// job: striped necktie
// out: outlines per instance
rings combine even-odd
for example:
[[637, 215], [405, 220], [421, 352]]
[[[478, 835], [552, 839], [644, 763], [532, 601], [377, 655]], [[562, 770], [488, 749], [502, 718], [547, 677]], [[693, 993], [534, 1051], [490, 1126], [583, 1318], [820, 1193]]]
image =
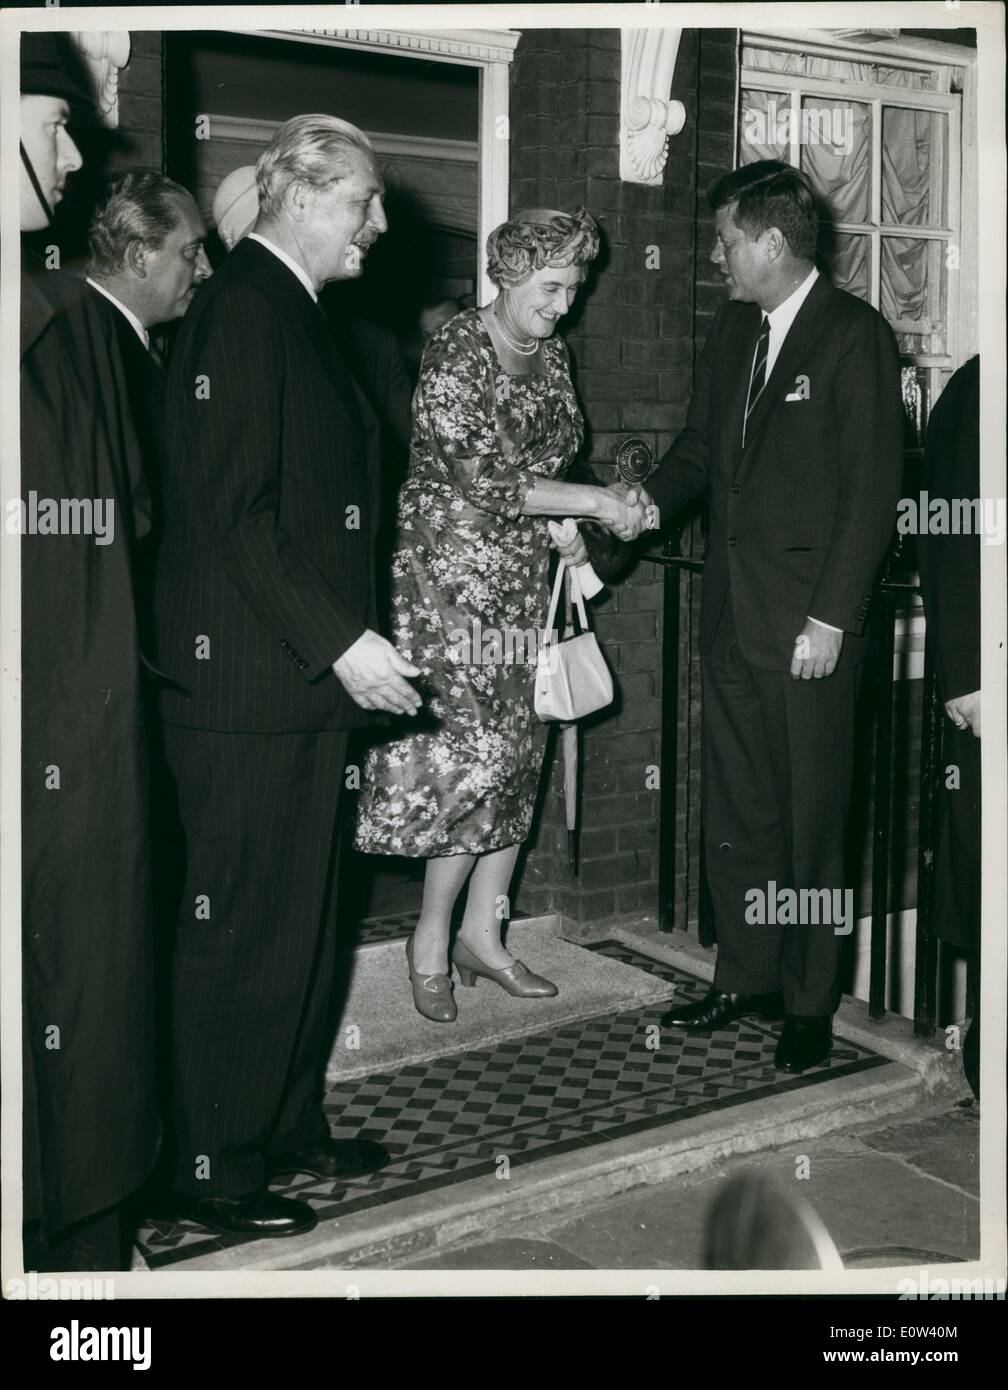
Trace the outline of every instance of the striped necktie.
[[756, 346], [755, 354], [747, 401], [742, 440], [744, 446], [750, 416], [766, 384], [766, 369], [768, 357], [770, 326], [768, 317], [764, 314]]

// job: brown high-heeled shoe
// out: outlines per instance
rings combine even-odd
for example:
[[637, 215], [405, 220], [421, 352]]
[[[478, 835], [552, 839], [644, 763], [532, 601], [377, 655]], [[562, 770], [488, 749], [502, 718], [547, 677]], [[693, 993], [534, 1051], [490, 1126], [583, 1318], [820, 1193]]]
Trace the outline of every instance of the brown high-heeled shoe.
[[446, 974], [418, 975], [413, 967], [412, 936], [406, 942], [406, 952], [414, 1005], [420, 1014], [431, 1021], [441, 1023], [454, 1022], [457, 1018], [457, 1008], [453, 995], [450, 976]]
[[513, 996], [526, 998], [549, 997], [556, 996], [559, 991], [554, 983], [530, 970], [517, 958], [511, 966], [500, 970], [494, 970], [481, 961], [461, 940], [457, 940], [452, 952], [452, 961], [459, 974], [460, 983], [467, 987], [475, 986], [477, 977], [487, 978]]

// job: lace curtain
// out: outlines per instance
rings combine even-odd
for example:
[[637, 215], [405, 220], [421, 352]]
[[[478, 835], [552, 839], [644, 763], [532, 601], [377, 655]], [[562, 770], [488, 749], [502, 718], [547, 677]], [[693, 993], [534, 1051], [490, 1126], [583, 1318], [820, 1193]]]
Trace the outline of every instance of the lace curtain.
[[[799, 141], [800, 165], [837, 223], [869, 223], [871, 218], [872, 107], [866, 102], [807, 95], [802, 97]], [[882, 227], [940, 227], [944, 214], [940, 183], [944, 167], [945, 114], [883, 105], [881, 177]], [[906, 342], [908, 350], [933, 351], [930, 336], [939, 328], [929, 304], [942, 275], [941, 244], [908, 235], [881, 237], [880, 310], [890, 322], [902, 321], [920, 343]], [[742, 68], [799, 75], [815, 79], [880, 83], [895, 89], [925, 90], [933, 86], [933, 74], [883, 65], [744, 47]], [[742, 90], [740, 163], [766, 158], [789, 159], [791, 93]], [[821, 250], [835, 284], [866, 299], [870, 292], [871, 239], [865, 234], [828, 230]]]

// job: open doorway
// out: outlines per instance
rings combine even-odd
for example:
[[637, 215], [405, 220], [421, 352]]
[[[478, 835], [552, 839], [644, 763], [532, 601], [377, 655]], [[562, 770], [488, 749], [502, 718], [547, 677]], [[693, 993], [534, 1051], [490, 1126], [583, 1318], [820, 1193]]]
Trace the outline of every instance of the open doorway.
[[208, 220], [216, 187], [237, 166], [254, 163], [278, 124], [299, 113], [319, 111], [342, 117], [363, 129], [375, 143], [386, 180], [389, 229], [369, 257], [365, 274], [352, 288], [370, 316], [392, 328], [406, 345], [422, 306], [435, 298], [475, 295], [477, 276], [479, 70], [474, 67], [242, 33], [196, 31], [166, 35], [169, 105], [166, 123], [167, 173], [192, 188]]
[[[383, 427], [383, 530], [378, 553], [379, 578], [389, 562], [397, 490], [405, 471], [409, 399], [394, 408], [372, 389], [367, 363], [348, 344], [383, 342], [382, 354], [398, 353], [413, 385], [422, 351], [421, 317], [425, 308], [450, 300], [460, 308], [476, 302], [479, 281], [478, 240], [482, 193], [480, 179], [481, 67], [476, 64], [404, 57], [397, 53], [258, 34], [200, 31], [166, 34], [166, 171], [192, 190], [212, 232], [207, 248], [213, 263], [220, 264], [227, 252], [215, 234], [212, 212], [214, 194], [222, 179], [236, 168], [254, 163], [279, 124], [297, 114], [325, 111], [363, 128], [376, 146], [386, 185], [387, 231], [370, 254], [361, 280], [329, 286], [319, 298]], [[353, 798], [345, 801], [342, 913], [358, 920], [398, 917], [419, 907], [423, 862], [357, 854], [352, 848]], [[364, 745], [351, 743], [348, 762], [360, 765]]]

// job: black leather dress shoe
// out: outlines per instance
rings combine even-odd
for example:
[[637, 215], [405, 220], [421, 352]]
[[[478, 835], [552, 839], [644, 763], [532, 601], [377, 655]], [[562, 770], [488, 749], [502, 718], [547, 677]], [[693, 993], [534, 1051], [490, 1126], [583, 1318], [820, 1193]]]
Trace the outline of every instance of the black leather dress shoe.
[[832, 1016], [787, 1016], [776, 1050], [774, 1062], [778, 1069], [799, 1073], [817, 1065], [827, 1058], [832, 1047], [831, 1030]]
[[347, 1179], [364, 1176], [379, 1171], [390, 1162], [390, 1153], [378, 1142], [362, 1138], [336, 1140], [330, 1137], [297, 1151], [268, 1158], [267, 1166], [270, 1177], [288, 1173], [301, 1173], [329, 1179]]
[[316, 1226], [317, 1218], [311, 1207], [303, 1202], [283, 1197], [264, 1188], [236, 1199], [195, 1198], [175, 1195], [173, 1199], [174, 1215], [211, 1228], [223, 1234], [252, 1236], [263, 1238], [291, 1237], [306, 1233]]
[[662, 1016], [661, 1025], [693, 1032], [705, 1032], [717, 1029], [747, 1015], [773, 1016], [778, 996], [771, 994], [745, 995], [711, 989], [704, 997], [694, 1003], [684, 1004], [670, 1010]]

